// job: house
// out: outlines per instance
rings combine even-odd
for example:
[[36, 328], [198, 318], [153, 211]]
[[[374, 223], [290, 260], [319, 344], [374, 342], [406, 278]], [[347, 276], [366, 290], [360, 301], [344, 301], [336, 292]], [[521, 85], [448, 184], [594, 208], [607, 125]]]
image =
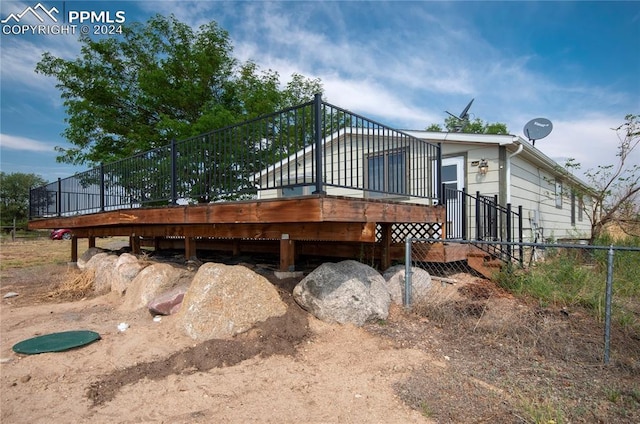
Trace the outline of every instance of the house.
[[[237, 256], [246, 252], [275, 253], [280, 257], [279, 271], [287, 272], [295, 268], [298, 258], [304, 256], [349, 258], [378, 263], [384, 269], [405, 257], [404, 242], [407, 234], [443, 237], [446, 209], [437, 202], [440, 184], [435, 184], [440, 147], [326, 103], [317, 95], [313, 101], [238, 124], [188, 138], [62, 179], [30, 190], [30, 229], [68, 228], [72, 231], [71, 261], [78, 259], [78, 239], [87, 238], [90, 247], [95, 246], [96, 237], [129, 236], [131, 251], [138, 254], [144, 245], [157, 249], [184, 249], [186, 259], [206, 250], [223, 251]], [[335, 134], [335, 139], [329, 141], [325, 134]]]
[[[514, 220], [521, 220], [522, 242], [540, 242], [564, 239], [589, 239], [591, 227], [584, 210], [591, 200], [586, 194], [590, 189], [584, 182], [562, 170], [561, 166], [520, 136], [435, 132], [406, 130], [401, 133], [440, 147], [440, 158], [435, 157], [415, 144], [410, 145], [395, 136], [389, 137], [366, 128], [343, 128], [322, 139], [326, 162], [343, 166], [340, 172], [325, 171], [323, 190], [328, 194], [432, 204], [444, 201], [447, 207], [446, 239], [504, 239], [505, 225], [495, 222], [501, 220], [499, 213], [486, 211], [486, 205], [492, 205], [505, 212], [508, 207], [515, 215]], [[258, 186], [271, 178], [277, 181], [278, 189], [259, 191], [261, 199], [309, 195], [318, 187], [308, 182], [313, 181], [313, 148], [309, 146], [255, 175]], [[354, 180], [345, 185], [341, 180], [347, 174]], [[443, 187], [436, 187], [434, 181], [440, 180]], [[519, 240], [513, 233], [508, 241]], [[517, 216], [518, 206], [523, 211]], [[442, 165], [438, 171], [438, 159]]]
[[[560, 166], [520, 137], [508, 135], [486, 135], [416, 131], [399, 131], [327, 103], [317, 95], [313, 101], [229, 127], [222, 128], [186, 139], [32, 189], [30, 195], [30, 229], [68, 228], [72, 230], [71, 261], [77, 260], [77, 239], [88, 238], [92, 247], [96, 237], [129, 236], [132, 250], [138, 252], [142, 242], [152, 243], [155, 249], [182, 246], [188, 259], [201, 250], [228, 250], [235, 255], [245, 252], [279, 252], [281, 271], [295, 267], [296, 257], [306, 255], [377, 260], [385, 269], [393, 261], [404, 260], [406, 238], [430, 239], [420, 261], [440, 263], [466, 261], [479, 272], [491, 275], [484, 265], [488, 260], [523, 261], [522, 248], [514, 253], [511, 242], [587, 237], [590, 226], [582, 209], [590, 201], [578, 194], [588, 192], [585, 184], [561, 171]], [[458, 238], [474, 242], [468, 246], [446, 241]]]
[[[453, 189], [464, 190], [470, 195], [497, 196], [498, 205], [522, 206], [523, 214], [523, 233], [524, 241], [549, 241], [563, 239], [586, 239], [590, 237], [591, 225], [584, 208], [590, 204], [591, 198], [587, 195], [591, 190], [584, 182], [563, 170], [562, 166], [547, 156], [529, 142], [518, 136], [452, 133], [435, 133], [423, 131], [406, 131], [410, 135], [442, 145], [442, 183]], [[475, 221], [470, 218], [470, 226]]]

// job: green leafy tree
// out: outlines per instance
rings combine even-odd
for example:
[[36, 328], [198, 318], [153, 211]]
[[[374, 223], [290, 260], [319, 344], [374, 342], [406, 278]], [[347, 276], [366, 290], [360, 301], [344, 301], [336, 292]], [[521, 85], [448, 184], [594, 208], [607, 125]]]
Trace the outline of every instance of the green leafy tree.
[[438, 124], [430, 124], [426, 129], [426, 131], [433, 132], [442, 132], [442, 126]]
[[[472, 121], [466, 121], [450, 116], [445, 119], [444, 127], [448, 132], [455, 132], [481, 134], [509, 134], [506, 124], [502, 123], [486, 123], [480, 119], [477, 118]], [[437, 124], [431, 124], [426, 129], [426, 131], [437, 132], [442, 132], [443, 130], [441, 125]]]
[[106, 163], [166, 145], [173, 139], [178, 140], [223, 127], [311, 99], [316, 92], [322, 92], [321, 83], [296, 74], [285, 88], [281, 89], [278, 72], [262, 71], [252, 61], [241, 65], [234, 59], [228, 33], [212, 21], [196, 30], [172, 17], [158, 15], [143, 23], [135, 23], [123, 29], [122, 36], [96, 40], [83, 36], [80, 56], [70, 61], [45, 52], [35, 71], [55, 78], [66, 108], [68, 125], [63, 134], [73, 147], [57, 147], [59, 161], [76, 164], [91, 164]]
[[[171, 151], [167, 146], [174, 140], [185, 140], [311, 100], [315, 93], [322, 93], [321, 81], [294, 74], [288, 84], [282, 88], [279, 74], [273, 70], [263, 71], [254, 62], [240, 63], [234, 59], [228, 33], [212, 21], [196, 30], [172, 17], [157, 15], [144, 24], [136, 23], [123, 29], [122, 36], [96, 40], [87, 37], [81, 38], [82, 48], [77, 59], [68, 60], [45, 53], [36, 68], [37, 72], [56, 78], [67, 112], [67, 127], [63, 134], [73, 147], [67, 148], [57, 147], [59, 162], [93, 165], [113, 162], [135, 156], [136, 165], [107, 167], [105, 177], [108, 187], [133, 203], [150, 205], [165, 202], [171, 195], [172, 182]], [[216, 200], [224, 193], [237, 191], [246, 182], [232, 176], [266, 165], [258, 160], [250, 165], [239, 161], [242, 154], [250, 153], [255, 141], [233, 137], [207, 137], [207, 141], [191, 140], [198, 150], [180, 143], [177, 159], [180, 195], [206, 201]], [[81, 181], [84, 186], [96, 185], [98, 181], [92, 173]], [[252, 134], [257, 139], [268, 138], [269, 128], [265, 134]]]
[[[640, 236], [640, 165], [636, 163], [629, 163], [630, 156], [640, 143], [640, 115], [628, 114], [625, 118], [625, 122], [616, 128], [611, 129], [617, 133], [619, 140], [616, 156], [619, 158], [616, 164], [600, 165], [584, 173], [592, 189], [588, 191], [576, 193], [580, 196], [588, 196], [592, 201], [585, 205], [585, 212], [591, 222], [591, 242], [601, 237], [607, 227], [611, 224], [615, 225], [629, 235]], [[570, 172], [580, 169], [581, 165], [571, 158], [565, 162], [565, 169]]]
[[0, 214], [2, 225], [11, 225], [15, 218], [17, 225], [24, 225], [29, 217], [29, 194], [31, 188], [45, 184], [45, 182], [41, 177], [34, 174], [15, 173], [7, 174], [4, 172], [0, 172]]

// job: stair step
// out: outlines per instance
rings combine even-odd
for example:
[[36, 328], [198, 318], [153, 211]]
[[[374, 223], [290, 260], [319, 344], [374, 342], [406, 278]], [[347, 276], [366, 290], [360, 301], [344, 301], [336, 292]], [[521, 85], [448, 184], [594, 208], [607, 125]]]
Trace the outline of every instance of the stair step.
[[503, 266], [503, 262], [499, 259], [493, 257], [485, 252], [470, 252], [467, 256], [467, 263], [470, 267], [478, 272], [487, 278], [492, 278], [495, 273], [500, 271], [501, 267]]
[[467, 257], [480, 258], [490, 258], [491, 256], [491, 255], [485, 252], [484, 252], [472, 251], [474, 252], [469, 252], [467, 255]]

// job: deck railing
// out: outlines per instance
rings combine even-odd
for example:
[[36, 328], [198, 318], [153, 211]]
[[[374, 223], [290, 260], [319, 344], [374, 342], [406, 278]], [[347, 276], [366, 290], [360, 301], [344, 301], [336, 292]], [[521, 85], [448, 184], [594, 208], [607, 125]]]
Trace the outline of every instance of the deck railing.
[[518, 206], [514, 211], [510, 202], [503, 206], [498, 203], [498, 196], [483, 196], [476, 192], [475, 212], [476, 230], [476, 240], [485, 241], [491, 241], [508, 242], [505, 244], [487, 244], [481, 245], [481, 248], [486, 249], [495, 256], [505, 260], [516, 260], [522, 264], [524, 253], [521, 245], [514, 252], [513, 245], [507, 243], [515, 242], [523, 243], [523, 215], [522, 206]]
[[446, 239], [451, 240], [473, 240], [497, 242], [506, 242], [506, 244], [478, 244], [478, 247], [505, 261], [514, 260], [521, 262], [523, 258], [523, 252], [521, 247], [514, 251], [511, 242], [523, 243], [523, 215], [521, 205], [514, 209], [509, 202], [505, 207], [499, 204], [497, 195], [491, 196], [481, 195], [479, 191], [474, 196], [469, 194], [464, 190], [456, 190], [447, 188], [443, 185], [442, 189], [447, 209], [447, 216]]
[[186, 139], [115, 162], [104, 165], [30, 190], [30, 218], [36, 218], [93, 213], [120, 209], [240, 200], [327, 192], [348, 195], [405, 199], [419, 198], [428, 203], [440, 198], [439, 174], [441, 159], [440, 147], [322, 101], [319, 94], [313, 101], [245, 122]]

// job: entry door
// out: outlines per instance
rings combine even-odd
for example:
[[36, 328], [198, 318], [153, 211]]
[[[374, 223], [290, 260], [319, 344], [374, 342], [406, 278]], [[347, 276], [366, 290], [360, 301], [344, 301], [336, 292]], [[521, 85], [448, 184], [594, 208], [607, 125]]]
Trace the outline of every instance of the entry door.
[[463, 229], [463, 213], [462, 208], [463, 204], [461, 191], [464, 187], [464, 156], [460, 156], [442, 159], [442, 181], [444, 188], [444, 197], [446, 201], [447, 213], [446, 237], [450, 239], [460, 239], [464, 238]]

